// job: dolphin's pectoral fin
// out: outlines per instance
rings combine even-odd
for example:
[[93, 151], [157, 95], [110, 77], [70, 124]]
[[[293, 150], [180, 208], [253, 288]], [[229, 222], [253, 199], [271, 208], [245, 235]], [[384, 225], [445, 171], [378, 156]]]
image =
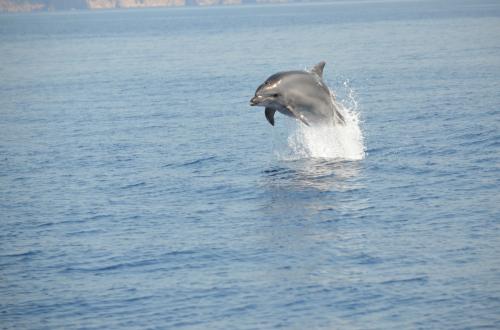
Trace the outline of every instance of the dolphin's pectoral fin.
[[316, 73], [320, 78], [322, 78], [323, 72], [323, 70], [327, 62], [321, 61], [312, 68], [311, 71], [312, 72]]
[[274, 115], [276, 111], [275, 109], [266, 107], [265, 110], [265, 114], [266, 118], [271, 125], [274, 126]]
[[296, 119], [298, 119], [303, 122], [306, 126], [310, 126], [310, 125], [307, 121], [304, 115], [294, 109], [290, 106], [285, 107], [293, 114]]

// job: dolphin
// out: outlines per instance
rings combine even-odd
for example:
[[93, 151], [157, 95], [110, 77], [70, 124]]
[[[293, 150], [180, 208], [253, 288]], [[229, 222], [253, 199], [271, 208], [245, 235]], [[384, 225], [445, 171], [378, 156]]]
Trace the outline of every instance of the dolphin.
[[291, 71], [279, 72], [270, 76], [266, 81], [257, 88], [255, 95], [250, 101], [250, 106], [261, 106], [265, 107], [265, 116], [269, 123], [274, 126], [274, 116], [276, 111], [290, 117], [296, 118], [308, 126], [315, 125], [323, 125], [331, 123], [345, 124], [344, 117], [340, 112], [333, 96], [323, 80], [323, 70], [326, 63], [323, 61], [316, 65], [309, 71]]

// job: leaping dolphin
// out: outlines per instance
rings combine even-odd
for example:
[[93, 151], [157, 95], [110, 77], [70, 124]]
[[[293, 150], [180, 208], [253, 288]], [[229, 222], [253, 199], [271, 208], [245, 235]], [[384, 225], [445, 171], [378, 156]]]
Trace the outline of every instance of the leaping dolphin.
[[298, 119], [308, 126], [334, 123], [345, 124], [343, 115], [339, 112], [338, 107], [335, 103], [329, 89], [323, 81], [323, 70], [326, 63], [323, 61], [316, 65], [309, 71], [293, 71], [279, 72], [270, 76], [266, 81], [257, 88], [255, 95], [250, 101], [250, 106], [261, 106], [265, 107], [265, 115], [269, 123], [274, 126], [274, 116], [276, 111], [288, 116]]

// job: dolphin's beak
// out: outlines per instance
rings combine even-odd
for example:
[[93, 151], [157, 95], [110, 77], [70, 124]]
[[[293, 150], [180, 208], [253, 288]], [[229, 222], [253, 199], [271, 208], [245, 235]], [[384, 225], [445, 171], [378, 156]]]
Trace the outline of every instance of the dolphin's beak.
[[259, 98], [261, 97], [255, 96], [250, 100], [250, 105], [253, 106], [254, 106], [258, 105], [259, 101]]

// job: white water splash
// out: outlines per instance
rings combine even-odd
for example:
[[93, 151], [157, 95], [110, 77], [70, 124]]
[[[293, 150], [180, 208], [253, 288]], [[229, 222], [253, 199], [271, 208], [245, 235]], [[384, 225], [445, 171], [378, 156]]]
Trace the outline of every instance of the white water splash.
[[357, 102], [355, 98], [354, 94], [347, 81], [343, 83], [346, 91], [346, 96], [342, 101], [336, 100], [332, 95], [332, 101], [337, 105], [345, 120], [345, 125], [341, 125], [307, 126], [297, 121], [295, 128], [288, 138], [288, 145], [291, 150], [291, 154], [285, 156], [280, 154], [281, 158], [291, 159], [306, 158], [327, 158], [347, 160], [362, 160], [365, 156], [365, 151], [363, 135], [360, 125], [360, 121]]

